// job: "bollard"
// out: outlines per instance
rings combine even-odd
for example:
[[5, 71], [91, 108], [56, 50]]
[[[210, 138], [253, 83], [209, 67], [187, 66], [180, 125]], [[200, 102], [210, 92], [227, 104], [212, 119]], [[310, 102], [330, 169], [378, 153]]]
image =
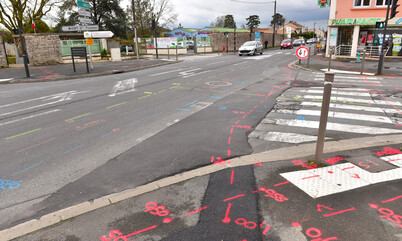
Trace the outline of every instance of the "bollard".
[[330, 102], [332, 86], [334, 79], [335, 73], [331, 72], [326, 72], [325, 75], [324, 90], [321, 110], [320, 121], [317, 140], [315, 156], [315, 161], [316, 165], [322, 164], [322, 160], [324, 144], [325, 139], [327, 122], [328, 118], [328, 114]]
[[332, 54], [332, 48], [330, 48], [329, 53], [330, 51], [330, 55], [328, 67], [328, 71], [332, 70], [331, 69]]
[[361, 71], [360, 74], [362, 75], [364, 70], [364, 66], [365, 62], [366, 53], [364, 50], [363, 54], [363, 58], [361, 67]]
[[176, 61], [178, 61], [178, 53], [177, 44], [176, 47]]
[[170, 48], [168, 46], [168, 58], [170, 61]]

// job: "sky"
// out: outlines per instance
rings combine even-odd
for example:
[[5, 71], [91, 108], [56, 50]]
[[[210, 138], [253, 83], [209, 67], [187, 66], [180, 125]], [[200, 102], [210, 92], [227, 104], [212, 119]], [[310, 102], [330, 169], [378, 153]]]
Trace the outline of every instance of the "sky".
[[[274, 13], [274, 5], [273, 0], [240, 0], [248, 3], [242, 3], [229, 0], [170, 0], [174, 6], [178, 17], [178, 21], [174, 27], [177, 27], [180, 22], [184, 28], [202, 28], [208, 26], [219, 16], [230, 14], [233, 15], [238, 27], [246, 23], [245, 19], [251, 15], [259, 15], [261, 23], [260, 27], [269, 27], [270, 22]], [[327, 25], [329, 14], [329, 7], [325, 8], [320, 8], [317, 4], [319, 0], [277, 0], [277, 12], [281, 14], [285, 17], [287, 22], [291, 20], [299, 23], [313, 30], [314, 23], [316, 23], [316, 28], [327, 29]], [[250, 2], [264, 2], [264, 4], [253, 4]]]

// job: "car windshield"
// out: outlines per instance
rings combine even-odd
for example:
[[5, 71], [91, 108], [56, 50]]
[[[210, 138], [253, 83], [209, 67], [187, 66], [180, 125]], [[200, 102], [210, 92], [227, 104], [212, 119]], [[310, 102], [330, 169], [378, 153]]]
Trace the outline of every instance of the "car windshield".
[[242, 45], [244, 46], [254, 46], [255, 44], [255, 42], [247, 42]]
[[295, 40], [294, 43], [298, 43], [302, 42], [302, 40]]
[[290, 43], [292, 41], [288, 40], [283, 40], [282, 44], [283, 43]]

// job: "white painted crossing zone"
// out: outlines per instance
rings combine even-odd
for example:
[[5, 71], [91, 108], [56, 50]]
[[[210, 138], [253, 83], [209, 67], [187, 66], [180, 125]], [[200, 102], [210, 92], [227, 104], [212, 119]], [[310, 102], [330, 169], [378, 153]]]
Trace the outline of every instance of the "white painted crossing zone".
[[314, 199], [317, 198], [347, 191], [374, 184], [390, 181], [402, 179], [402, 168], [397, 168], [377, 173], [371, 173], [351, 163], [347, 163], [343, 164], [339, 164], [326, 167], [309, 170], [298, 171], [283, 173], [279, 174]]
[[0, 82], [6, 82], [13, 79], [14, 78], [11, 78], [7, 79], [0, 79]]
[[[390, 134], [402, 133], [402, 104], [398, 101], [387, 101], [380, 99], [381, 97], [366, 88], [333, 88], [329, 112], [329, 117], [327, 125], [327, 137], [337, 139], [348, 133], [367, 135]], [[296, 144], [316, 141], [316, 136], [319, 125], [319, 118], [321, 114], [323, 87], [313, 87], [309, 88], [292, 88], [283, 93], [277, 100], [278, 106], [265, 117], [261, 123], [248, 137], [265, 141]]]
[[[331, 118], [341, 118], [355, 120], [366, 121], [379, 122], [392, 124], [393, 122], [387, 117], [383, 117], [375, 115], [356, 114], [352, 113], [338, 112], [329, 111], [328, 113], [328, 117]], [[295, 111], [291, 110], [276, 110], [275, 113], [281, 113], [288, 114], [301, 115], [316, 116], [320, 116], [321, 114], [321, 110], [299, 110]]]
[[[345, 74], [351, 74], [360, 75], [360, 72], [356, 71], [347, 71], [343, 70], [331, 69], [331, 72]], [[364, 75], [368, 75], [373, 76], [376, 74], [372, 73], [363, 72]], [[325, 69], [321, 69], [321, 71], [326, 72], [329, 70], [326, 68]]]

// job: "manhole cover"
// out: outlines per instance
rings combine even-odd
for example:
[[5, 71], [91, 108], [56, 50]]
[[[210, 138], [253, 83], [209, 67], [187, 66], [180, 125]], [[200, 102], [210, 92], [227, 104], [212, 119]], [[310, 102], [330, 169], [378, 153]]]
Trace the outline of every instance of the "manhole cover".
[[234, 85], [230, 82], [224, 81], [208, 81], [210, 82], [205, 82], [206, 85], [213, 87], [222, 87]]

